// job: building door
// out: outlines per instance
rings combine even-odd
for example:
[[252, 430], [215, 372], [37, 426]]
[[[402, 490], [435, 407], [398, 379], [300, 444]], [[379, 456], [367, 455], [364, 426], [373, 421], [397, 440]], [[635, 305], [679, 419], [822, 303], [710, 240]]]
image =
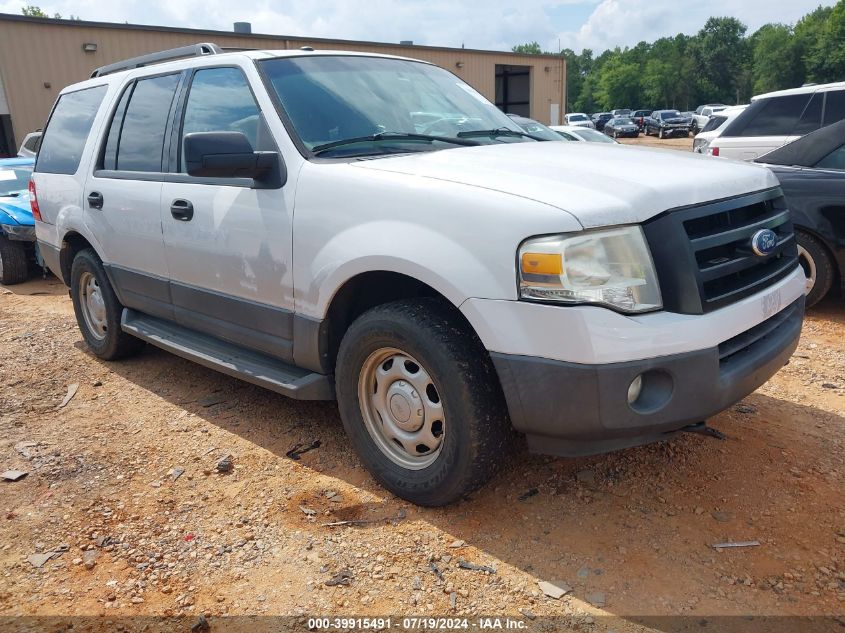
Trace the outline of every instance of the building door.
[[527, 117], [531, 117], [530, 89], [531, 83], [530, 66], [496, 65], [496, 106], [506, 113]]

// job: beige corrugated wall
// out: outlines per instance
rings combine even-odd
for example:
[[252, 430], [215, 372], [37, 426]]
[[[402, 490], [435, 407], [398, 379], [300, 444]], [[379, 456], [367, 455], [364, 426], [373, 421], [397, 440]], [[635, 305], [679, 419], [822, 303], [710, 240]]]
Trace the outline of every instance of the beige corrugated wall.
[[[43, 127], [56, 96], [64, 86], [85, 79], [97, 67], [134, 56], [202, 41], [210, 41], [224, 47], [284, 49], [311, 45], [315, 48], [374, 52], [412, 57], [429, 61], [455, 73], [493, 102], [495, 98], [495, 68], [497, 64], [531, 66], [531, 117], [549, 124], [552, 104], [560, 104], [561, 117], [565, 100], [565, 60], [555, 56], [537, 56], [417, 46], [406, 46], [336, 40], [316, 40], [240, 34], [212, 31], [186, 30], [86, 22], [28, 19], [0, 14], [0, 74], [8, 100], [17, 144], [30, 131]], [[83, 43], [95, 43], [98, 49], [93, 53], [83, 51]]]

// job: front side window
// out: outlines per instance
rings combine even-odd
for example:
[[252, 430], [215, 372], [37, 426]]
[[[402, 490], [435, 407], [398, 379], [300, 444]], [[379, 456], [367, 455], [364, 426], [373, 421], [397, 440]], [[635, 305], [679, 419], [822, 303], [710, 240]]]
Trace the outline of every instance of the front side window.
[[829, 154], [815, 165], [816, 168], [845, 171], [845, 145], [838, 148]]
[[[421, 62], [350, 55], [278, 58], [260, 62], [260, 66], [302, 144], [309, 150], [334, 142], [383, 134], [412, 134], [458, 138], [459, 134], [501, 129], [521, 131], [508, 117], [467, 84], [443, 69]], [[390, 140], [389, 143], [373, 142], [340, 148], [334, 155], [441, 149], [456, 146], [441, 142], [405, 141]], [[512, 136], [472, 137], [477, 142], [505, 142], [524, 139]]]
[[61, 95], [54, 109], [44, 133], [35, 171], [47, 173], [66, 174], [74, 174], [78, 170], [84, 148], [95, 117], [106, 91], [106, 86], [104, 85]]
[[[261, 119], [260, 112], [246, 79], [241, 70], [233, 67], [198, 70], [194, 75], [185, 109], [181, 138], [190, 133], [207, 132], [234, 131], [241, 132], [246, 136], [253, 148], [264, 149], [259, 137], [268, 135]], [[181, 171], [185, 171], [185, 161], [182, 155]]]
[[139, 80], [125, 90], [119, 102], [110, 126], [103, 157], [103, 168], [109, 170], [145, 172], [161, 172], [165, 133], [172, 103], [180, 77], [178, 73]]
[[823, 95], [820, 93], [815, 93], [805, 108], [798, 123], [792, 133], [796, 135], [803, 135], [818, 129], [821, 125]]

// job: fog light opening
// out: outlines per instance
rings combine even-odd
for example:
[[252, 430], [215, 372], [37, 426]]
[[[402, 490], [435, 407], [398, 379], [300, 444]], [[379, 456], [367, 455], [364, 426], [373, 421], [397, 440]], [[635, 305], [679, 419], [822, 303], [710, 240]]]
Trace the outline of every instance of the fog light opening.
[[669, 373], [660, 369], [650, 369], [636, 376], [629, 384], [627, 391], [627, 404], [635, 412], [642, 415], [646, 415], [654, 413], [666, 406], [671, 399], [674, 389], [673, 379]]
[[628, 388], [627, 395], [627, 400], [629, 405], [634, 404], [638, 399], [641, 393], [643, 380], [642, 378], [642, 374], [640, 374], [631, 382]]

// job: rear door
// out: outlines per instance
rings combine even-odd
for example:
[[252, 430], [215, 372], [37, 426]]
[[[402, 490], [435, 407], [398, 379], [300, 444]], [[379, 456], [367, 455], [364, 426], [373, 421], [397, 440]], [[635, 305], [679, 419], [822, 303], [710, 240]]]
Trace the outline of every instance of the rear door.
[[254, 188], [252, 179], [197, 178], [187, 175], [184, 163], [182, 143], [186, 133], [236, 131], [245, 134], [254, 150], [279, 151], [243, 68], [233, 66], [194, 68], [180, 99], [170, 152], [171, 173], [163, 186], [161, 210], [166, 258], [171, 280], [171, 291], [178, 321], [191, 328], [287, 360], [292, 360], [293, 320], [291, 230], [294, 182], [289, 182], [279, 190]]
[[114, 107], [101, 144], [98, 148], [93, 171], [86, 184], [84, 200], [86, 223], [101, 242], [103, 262], [123, 304], [157, 316], [172, 318], [167, 269], [160, 213], [160, 201], [164, 173], [165, 145], [177, 92], [184, 75], [178, 72], [138, 78], [125, 85]]

